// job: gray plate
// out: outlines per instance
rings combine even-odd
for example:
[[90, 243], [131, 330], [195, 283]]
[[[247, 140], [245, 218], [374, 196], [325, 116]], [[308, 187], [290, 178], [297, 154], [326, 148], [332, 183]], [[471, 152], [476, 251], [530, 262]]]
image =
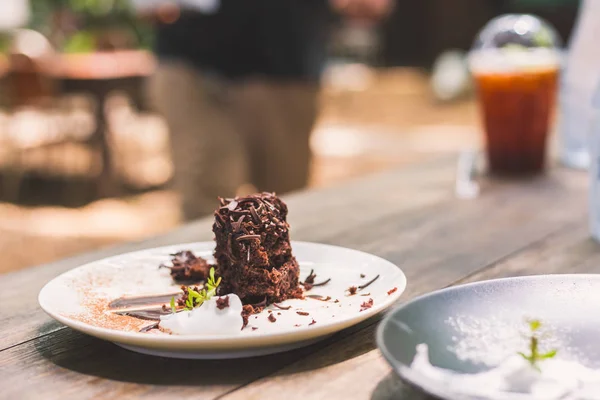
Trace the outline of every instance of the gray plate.
[[[552, 335], [546, 343], [558, 349], [560, 355], [566, 358], [576, 358], [589, 367], [600, 368], [600, 275], [546, 275], [492, 280], [457, 286], [427, 294], [397, 308], [388, 314], [378, 328], [377, 343], [387, 361], [405, 382], [427, 393], [443, 399], [474, 399], [449, 392], [444, 386], [423, 377], [409, 368], [415, 355], [417, 343], [425, 343], [429, 346], [430, 360], [433, 365], [461, 372], [479, 372], [488, 369], [494, 363], [489, 359], [500, 359], [519, 351], [517, 347], [525, 345], [526, 319], [533, 318], [541, 320]], [[488, 365], [481, 362], [487, 359]]]

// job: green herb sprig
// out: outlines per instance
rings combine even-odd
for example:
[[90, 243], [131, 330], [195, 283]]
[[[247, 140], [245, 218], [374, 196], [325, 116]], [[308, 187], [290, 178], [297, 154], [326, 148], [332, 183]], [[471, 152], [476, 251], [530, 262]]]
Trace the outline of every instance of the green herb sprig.
[[[213, 297], [216, 293], [217, 289], [221, 282], [221, 277], [215, 279], [215, 269], [211, 267], [208, 279], [207, 279], [202, 290], [198, 291], [195, 290], [190, 287], [184, 288], [184, 292], [187, 293], [187, 297], [185, 301], [184, 310], [191, 310], [202, 305], [206, 301]], [[175, 297], [172, 297], [171, 302], [171, 309], [174, 314], [176, 312]]]
[[172, 297], [170, 303], [171, 309], [173, 313], [176, 313], [176, 308], [175, 297]]
[[521, 356], [527, 361], [528, 361], [533, 368], [539, 371], [539, 362], [548, 359], [555, 357], [557, 353], [557, 349], [553, 349], [545, 353], [539, 353], [539, 343], [540, 337], [539, 333], [542, 323], [538, 320], [530, 320], [529, 323], [530, 330], [531, 332], [529, 338], [529, 350], [530, 354], [526, 354], [522, 352], [517, 353]]

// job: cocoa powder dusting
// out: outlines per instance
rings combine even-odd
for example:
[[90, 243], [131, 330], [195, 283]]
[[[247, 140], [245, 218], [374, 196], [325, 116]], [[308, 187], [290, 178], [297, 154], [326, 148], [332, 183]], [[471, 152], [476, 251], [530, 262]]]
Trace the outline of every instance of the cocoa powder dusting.
[[85, 310], [84, 312], [72, 314], [67, 316], [76, 320], [96, 327], [129, 332], [139, 332], [144, 326], [148, 325], [148, 321], [143, 320], [129, 316], [121, 315], [107, 311], [108, 307], [109, 299], [95, 299], [88, 296], [81, 304]]

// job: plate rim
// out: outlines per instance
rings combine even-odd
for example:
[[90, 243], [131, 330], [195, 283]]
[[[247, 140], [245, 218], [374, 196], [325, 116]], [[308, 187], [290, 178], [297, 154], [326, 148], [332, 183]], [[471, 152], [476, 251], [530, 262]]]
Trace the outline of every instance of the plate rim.
[[52, 318], [73, 329], [95, 337], [117, 343], [155, 349], [162, 349], [174, 351], [201, 350], [224, 350], [267, 347], [325, 336], [342, 330], [359, 323], [382, 312], [391, 307], [396, 303], [406, 289], [407, 283], [407, 278], [402, 268], [388, 260], [372, 254], [350, 248], [327, 244], [302, 241], [291, 241], [292, 247], [295, 245], [339, 250], [359, 253], [396, 269], [399, 274], [395, 283], [398, 290], [387, 296], [386, 300], [362, 312], [338, 320], [331, 324], [323, 325], [304, 326], [296, 331], [263, 333], [255, 336], [223, 335], [171, 335], [167, 336], [153, 335], [142, 335], [137, 332], [128, 332], [91, 325], [59, 314], [51, 309], [44, 301], [49, 286], [73, 271], [97, 263], [128, 255], [178, 247], [205, 246], [214, 248], [214, 241], [200, 241], [198, 242], [176, 243], [168, 245], [147, 248], [115, 255], [88, 262], [63, 272], [46, 283], [38, 294], [38, 303], [43, 311]]
[[419, 382], [406, 373], [412, 371], [410, 366], [400, 362], [394, 357], [385, 344], [383, 336], [385, 327], [390, 324], [395, 315], [400, 312], [405, 308], [416, 302], [438, 295], [448, 293], [456, 290], [465, 288], [483, 286], [492, 282], [523, 281], [538, 281], [551, 280], [555, 278], [573, 279], [584, 280], [589, 279], [600, 280], [600, 274], [586, 273], [579, 274], [575, 273], [562, 274], [558, 273], [551, 274], [526, 275], [488, 279], [441, 288], [418, 296], [406, 302], [400, 304], [396, 306], [387, 313], [379, 324], [376, 331], [376, 343], [379, 350], [388, 364], [392, 369], [398, 378], [409, 386], [435, 398], [450, 400], [476, 400], [476, 397], [454, 393], [447, 393], [444, 388], [439, 386], [434, 383], [430, 385], [425, 385]]

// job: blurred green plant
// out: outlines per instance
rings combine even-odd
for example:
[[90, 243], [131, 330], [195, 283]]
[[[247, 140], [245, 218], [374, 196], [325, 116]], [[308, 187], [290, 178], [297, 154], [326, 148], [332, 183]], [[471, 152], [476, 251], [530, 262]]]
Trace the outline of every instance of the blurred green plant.
[[9, 34], [4, 33], [0, 33], [0, 54], [7, 54], [9, 50], [12, 40], [12, 39]]
[[151, 48], [153, 41], [153, 32], [152, 27], [137, 18], [129, 0], [31, 0], [32, 16], [30, 28], [37, 30], [48, 36], [53, 44], [58, 48], [70, 53], [89, 52], [111, 48], [134, 48], [147, 49]]
[[108, 16], [115, 13], [123, 12], [127, 13], [130, 9], [128, 0], [64, 0], [72, 10], [79, 13], [83, 13], [95, 16]]
[[91, 52], [95, 51], [97, 47], [95, 37], [91, 32], [87, 31], [79, 31], [74, 34], [68, 38], [63, 46], [63, 51], [66, 53], [80, 53]]

